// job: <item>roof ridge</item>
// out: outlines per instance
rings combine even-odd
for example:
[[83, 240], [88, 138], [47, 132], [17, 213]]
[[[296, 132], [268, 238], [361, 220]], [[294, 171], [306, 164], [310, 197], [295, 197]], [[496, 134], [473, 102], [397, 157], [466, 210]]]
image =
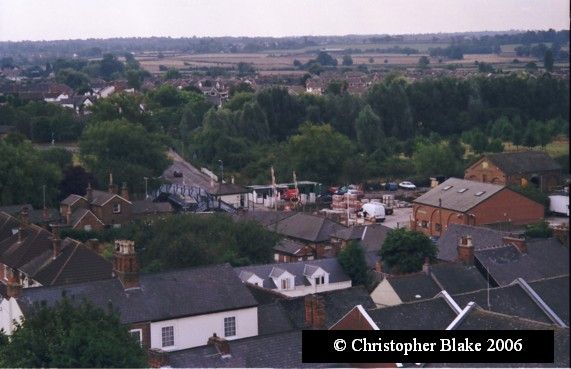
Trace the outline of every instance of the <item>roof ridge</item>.
[[[53, 284], [59, 277], [63, 271], [74, 255], [77, 250], [79, 246], [79, 244], [76, 244], [75, 247], [71, 253], [68, 258], [64, 263], [54, 278], [52, 279], [51, 283], [53, 286]], [[62, 253], [59, 254], [62, 255]]]

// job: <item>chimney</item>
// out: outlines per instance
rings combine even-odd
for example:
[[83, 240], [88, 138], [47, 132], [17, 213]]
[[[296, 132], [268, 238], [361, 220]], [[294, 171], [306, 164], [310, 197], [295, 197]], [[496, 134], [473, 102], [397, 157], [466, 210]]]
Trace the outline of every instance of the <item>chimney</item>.
[[52, 225], [52, 231], [53, 235], [52, 239], [52, 243], [53, 259], [56, 259], [59, 254], [61, 254], [62, 246], [62, 241], [60, 237], [59, 225]]
[[219, 353], [221, 354], [222, 358], [226, 358], [231, 356], [230, 353], [230, 347], [228, 342], [225, 338], [218, 337], [216, 333], [213, 333], [213, 336], [208, 339], [207, 345], [214, 345]]
[[91, 186], [91, 183], [89, 183], [87, 188], [86, 191], [86, 197], [88, 204], [91, 204], [93, 200], [93, 190]]
[[8, 298], [17, 298], [21, 295], [22, 289], [23, 288], [20, 282], [19, 275], [15, 272], [13, 270], [8, 280], [6, 288], [6, 294]]
[[430, 260], [428, 257], [425, 257], [424, 262], [422, 269], [425, 274], [429, 276], [430, 276], [431, 273]]
[[235, 183], [235, 179], [233, 175], [231, 177], [231, 183], [234, 184]]
[[128, 189], [127, 184], [126, 182], [123, 182], [121, 190], [121, 197], [122, 197], [127, 200], [129, 200], [129, 193]]
[[506, 236], [502, 238], [503, 245], [507, 245], [512, 244], [518, 249], [520, 253], [527, 253], [527, 245], [524, 239], [516, 237], [509, 235], [511, 236]]
[[21, 211], [20, 216], [21, 227], [25, 227], [29, 226], [29, 210], [27, 206], [24, 206]]
[[382, 262], [379, 258], [375, 263], [375, 271], [381, 273], [382, 271]]
[[19, 227], [17, 231], [17, 240], [18, 238], [17, 242], [19, 243], [22, 243], [23, 241], [23, 233], [24, 229], [23, 227]]
[[322, 296], [314, 294], [310, 295], [306, 295], [304, 299], [305, 309], [305, 325], [310, 328], [317, 329], [325, 329], [325, 308], [323, 298]]
[[467, 235], [461, 237], [459, 243], [457, 247], [458, 256], [458, 260], [466, 264], [473, 264], [474, 256], [474, 249], [471, 236]]
[[148, 364], [150, 368], [160, 368], [167, 367], [169, 366], [169, 362], [167, 352], [157, 348], [152, 348], [148, 350]]
[[139, 288], [139, 267], [133, 241], [127, 240], [115, 240], [115, 247], [113, 265], [113, 274], [118, 277], [125, 289]]
[[66, 223], [67, 225], [71, 225], [71, 214], [72, 216], [71, 206], [68, 205], [67, 210], [65, 216]]

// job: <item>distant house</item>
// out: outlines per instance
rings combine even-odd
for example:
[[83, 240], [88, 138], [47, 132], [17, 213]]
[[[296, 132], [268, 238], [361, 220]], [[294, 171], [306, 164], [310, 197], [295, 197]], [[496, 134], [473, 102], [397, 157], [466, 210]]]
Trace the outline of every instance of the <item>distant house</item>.
[[0, 213], [0, 284], [4, 289], [4, 296], [18, 295], [22, 288], [45, 286], [62, 285], [111, 278], [112, 267], [110, 262], [79, 242], [68, 238], [62, 240], [56, 227], [53, 234], [38, 226], [29, 223], [27, 209], [23, 209], [20, 220], [5, 213]]
[[93, 189], [89, 186], [86, 192], [86, 197], [74, 194], [70, 195], [60, 202], [60, 213], [63, 220], [64, 218], [64, 225], [73, 229], [95, 230], [107, 227], [119, 227], [133, 219], [132, 212], [133, 203], [129, 199], [128, 189], [124, 183], [120, 196], [117, 192], [116, 187], [111, 183], [107, 192]]
[[99, 308], [106, 309], [110, 306], [119, 314], [121, 322], [129, 328], [131, 333], [145, 349], [158, 349], [164, 351], [176, 351], [204, 345], [213, 333], [227, 340], [239, 339], [258, 335], [257, 302], [247, 288], [239, 279], [229, 264], [195, 268], [155, 274], [139, 275], [133, 241], [116, 241], [113, 271], [117, 278], [62, 286], [23, 289], [19, 295], [0, 301], [0, 326], [10, 335], [13, 331], [15, 323], [8, 318], [18, 321], [34, 311], [35, 304], [45, 304], [51, 307], [65, 295], [73, 301], [79, 302], [85, 299]]
[[534, 223], [544, 219], [544, 206], [502, 185], [493, 184], [454, 178], [450, 178], [444, 182], [413, 201], [413, 212], [411, 225], [412, 229], [422, 232], [430, 236], [441, 236], [451, 224], [484, 225], [503, 223], [519, 225]]
[[522, 152], [488, 154], [466, 169], [465, 174], [465, 179], [487, 183], [491, 183], [503, 185], [520, 185], [525, 186], [529, 184], [533, 184], [539, 187], [543, 191], [550, 191], [560, 183], [561, 170], [561, 166], [556, 162], [545, 152], [535, 151]]
[[258, 286], [291, 297], [348, 288], [352, 285], [351, 281], [335, 258], [329, 258], [317, 260], [287, 263], [269, 264], [240, 267], [235, 268], [235, 272], [242, 281], [251, 285]]
[[349, 242], [354, 241], [358, 242], [364, 249], [367, 266], [371, 269], [375, 269], [377, 266], [379, 258], [378, 254], [381, 249], [388, 232], [392, 229], [380, 224], [373, 224], [371, 225], [359, 225], [338, 230], [331, 235], [331, 242], [334, 244], [338, 244], [340, 249], [343, 249]]
[[292, 262], [310, 260], [314, 260], [315, 258], [314, 253], [312, 248], [308, 246], [303, 243], [287, 238], [282, 238], [274, 247], [274, 258], [275, 262]]

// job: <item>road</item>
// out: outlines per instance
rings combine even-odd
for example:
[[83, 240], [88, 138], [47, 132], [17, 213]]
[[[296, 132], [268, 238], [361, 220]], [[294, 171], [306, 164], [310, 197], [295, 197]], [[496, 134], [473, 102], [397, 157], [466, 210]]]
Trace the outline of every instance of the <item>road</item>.
[[[199, 187], [210, 193], [212, 193], [215, 188], [211, 184], [211, 180], [209, 176], [203, 173], [197, 168], [193, 166], [182, 158], [182, 157], [171, 149], [167, 154], [169, 158], [173, 161], [173, 164], [165, 170], [161, 176], [161, 178], [165, 179], [174, 184]], [[182, 173], [182, 177], [174, 177], [174, 171]]]

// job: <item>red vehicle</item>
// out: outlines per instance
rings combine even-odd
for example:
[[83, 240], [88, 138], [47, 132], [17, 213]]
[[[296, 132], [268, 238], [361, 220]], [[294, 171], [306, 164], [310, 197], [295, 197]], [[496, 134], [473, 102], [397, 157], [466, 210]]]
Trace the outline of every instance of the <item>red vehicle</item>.
[[296, 189], [288, 189], [281, 193], [281, 198], [287, 201], [297, 201], [299, 196], [299, 191]]

